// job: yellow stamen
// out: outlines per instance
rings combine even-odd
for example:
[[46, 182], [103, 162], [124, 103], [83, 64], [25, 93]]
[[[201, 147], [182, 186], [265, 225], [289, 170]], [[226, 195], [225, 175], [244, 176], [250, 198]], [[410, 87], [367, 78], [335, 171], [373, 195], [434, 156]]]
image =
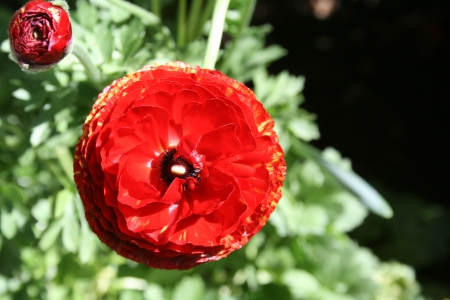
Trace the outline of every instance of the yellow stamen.
[[182, 165], [173, 165], [171, 168], [171, 172], [176, 175], [185, 175], [187, 170], [186, 171], [186, 167]]

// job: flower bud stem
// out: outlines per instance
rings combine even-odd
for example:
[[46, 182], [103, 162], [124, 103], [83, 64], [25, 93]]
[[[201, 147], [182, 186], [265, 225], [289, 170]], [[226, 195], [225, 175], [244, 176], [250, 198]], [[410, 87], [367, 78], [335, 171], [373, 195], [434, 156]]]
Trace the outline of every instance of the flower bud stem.
[[212, 20], [211, 30], [209, 34], [207, 47], [205, 56], [203, 64], [203, 68], [214, 69], [215, 64], [217, 60], [218, 55], [223, 32], [224, 23], [230, 0], [216, 0]]
[[77, 57], [80, 62], [84, 67], [89, 80], [95, 87], [102, 88], [102, 75], [100, 71], [94, 64], [85, 50], [85, 49], [75, 42], [72, 50], [72, 54], [73, 54]]

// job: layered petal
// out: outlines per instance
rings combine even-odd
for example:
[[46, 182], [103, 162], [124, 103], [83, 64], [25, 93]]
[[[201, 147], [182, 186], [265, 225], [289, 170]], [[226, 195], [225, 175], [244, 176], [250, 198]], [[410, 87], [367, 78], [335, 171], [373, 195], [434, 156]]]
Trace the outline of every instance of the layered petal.
[[114, 82], [101, 93], [83, 127], [83, 134], [76, 147], [74, 165], [76, 183], [86, 211], [86, 217], [93, 230], [103, 242], [122, 255], [152, 267], [172, 269], [188, 269], [205, 262], [219, 259], [240, 248], [263, 227], [281, 197], [281, 188], [285, 173], [285, 164], [277, 136], [273, 130], [273, 121], [249, 89], [217, 71], [205, 70], [177, 62], [164, 65], [147, 66]]

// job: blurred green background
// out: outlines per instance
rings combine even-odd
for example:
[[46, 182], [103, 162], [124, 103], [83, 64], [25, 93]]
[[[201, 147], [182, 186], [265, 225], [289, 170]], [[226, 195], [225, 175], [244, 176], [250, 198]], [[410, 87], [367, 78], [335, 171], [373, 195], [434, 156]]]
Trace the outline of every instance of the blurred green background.
[[[56, 69], [40, 74], [25, 74], [8, 57], [8, 43], [2, 43], [0, 60], [0, 299], [359, 299], [442, 299], [450, 296], [449, 257], [450, 235], [448, 197], [444, 193], [443, 153], [441, 149], [443, 110], [441, 106], [448, 92], [438, 80], [448, 68], [448, 28], [443, 22], [449, 11], [440, 8], [442, 1], [432, 1], [422, 5], [417, 1], [328, 1], [332, 10], [317, 10], [319, 1], [257, 1], [251, 27], [240, 30], [247, 1], [234, 0], [228, 15], [219, 68], [228, 75], [249, 85], [276, 120], [289, 168], [283, 198], [267, 225], [247, 246], [224, 259], [183, 272], [150, 269], [119, 257], [98, 241], [88, 228], [71, 176], [71, 152], [81, 132], [81, 126], [100, 89], [88, 82], [83, 68], [75, 57], [69, 55]], [[162, 24], [147, 22], [103, 0], [69, 1], [76, 40], [85, 47], [105, 78], [105, 84], [148, 63], [179, 60], [201, 65], [209, 22], [202, 23], [189, 11], [195, 1], [188, 2], [187, 28], [197, 28], [188, 32], [184, 43], [180, 43], [177, 23], [178, 1], [161, 1]], [[301, 145], [306, 142], [325, 150], [322, 157], [346, 170], [353, 168], [371, 182], [394, 208], [394, 218], [387, 220], [374, 215], [318, 163], [304, 155]], [[3, 1], [0, 5], [0, 41], [6, 41], [9, 18], [26, 1]], [[151, 12], [153, 1], [133, 1]], [[343, 159], [337, 151], [327, 146], [335, 147], [352, 160]]]

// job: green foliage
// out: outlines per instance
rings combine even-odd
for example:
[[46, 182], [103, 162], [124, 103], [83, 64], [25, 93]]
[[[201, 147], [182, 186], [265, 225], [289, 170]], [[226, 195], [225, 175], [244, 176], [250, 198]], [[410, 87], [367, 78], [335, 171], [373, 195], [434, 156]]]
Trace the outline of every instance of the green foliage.
[[[81, 203], [72, 179], [72, 154], [84, 120], [100, 90], [89, 81], [82, 64], [73, 56], [66, 57], [55, 69], [34, 75], [24, 73], [1, 53], [2, 67], [0, 74], [0, 250], [0, 299], [153, 299], [196, 300], [219, 299], [419, 299], [419, 288], [411, 268], [397, 263], [383, 263], [368, 250], [360, 247], [346, 235], [361, 224], [369, 212], [355, 195], [359, 188], [344, 188], [342, 179], [327, 167], [324, 161], [342, 173], [353, 175], [349, 161], [341, 158], [337, 151], [330, 149], [315, 155], [309, 155], [300, 145], [320, 137], [314, 116], [301, 108], [304, 78], [292, 76], [287, 71], [275, 76], [266, 74], [267, 65], [287, 53], [279, 46], [265, 46], [265, 38], [271, 27], [246, 27], [245, 6], [247, 1], [232, 1], [225, 32], [235, 39], [226, 45], [218, 64], [221, 70], [231, 77], [254, 85], [255, 93], [276, 120], [276, 128], [286, 155], [288, 172], [282, 198], [266, 227], [243, 248], [218, 262], [208, 263], [189, 271], [170, 271], [151, 269], [122, 258], [100, 243], [87, 224]], [[94, 64], [101, 72], [104, 85], [147, 64], [177, 60], [197, 65], [201, 63], [206, 46], [207, 12], [201, 15], [198, 23], [189, 18], [188, 42], [183, 48], [176, 47], [173, 30], [176, 14], [164, 15], [163, 22], [152, 22], [104, 0], [79, 0], [71, 11], [76, 42], [85, 47]], [[160, 1], [164, 6], [174, 5], [169, 1]], [[198, 14], [194, 8], [192, 16]]]

